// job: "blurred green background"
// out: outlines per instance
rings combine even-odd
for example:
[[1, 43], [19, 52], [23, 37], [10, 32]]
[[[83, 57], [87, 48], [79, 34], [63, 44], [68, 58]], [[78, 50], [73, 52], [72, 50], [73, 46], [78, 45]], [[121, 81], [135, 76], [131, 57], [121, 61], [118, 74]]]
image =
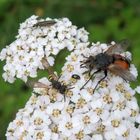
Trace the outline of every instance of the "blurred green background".
[[[14, 41], [18, 31], [19, 25], [22, 22], [27, 18], [34, 14], [44, 17], [58, 18], [61, 17], [68, 17], [73, 23], [80, 27], [84, 26], [90, 33], [90, 41], [97, 41], [109, 43], [111, 40], [118, 41], [125, 38], [129, 39], [131, 42], [131, 46], [130, 50], [133, 54], [133, 62], [140, 71], [140, 0], [108, 0], [110, 1], [104, 0], [0, 0], [0, 50], [7, 45]], [[31, 94], [31, 90], [25, 86], [25, 85], [22, 81], [18, 80], [13, 84], [5, 83], [1, 76], [0, 77], [0, 140], [5, 140], [5, 134], [8, 123], [14, 119], [17, 111], [24, 106], [26, 102], [29, 98]], [[60, 66], [62, 66], [63, 58], [64, 55], [60, 55], [59, 60], [55, 68], [60, 70]], [[0, 75], [2, 74], [2, 67], [5, 62], [0, 62]], [[136, 86], [140, 82], [135, 82], [132, 86]], [[140, 102], [140, 97], [137, 95], [138, 102]]]

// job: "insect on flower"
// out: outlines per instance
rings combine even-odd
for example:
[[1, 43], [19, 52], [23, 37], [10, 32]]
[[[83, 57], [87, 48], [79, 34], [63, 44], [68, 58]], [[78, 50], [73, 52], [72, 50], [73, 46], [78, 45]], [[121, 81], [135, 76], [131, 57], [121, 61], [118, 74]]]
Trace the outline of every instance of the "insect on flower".
[[64, 84], [59, 81], [58, 82], [59, 78], [58, 80], [54, 80], [50, 75], [49, 81], [50, 80], [51, 83], [53, 88], [57, 90], [62, 94], [64, 95], [64, 100], [65, 98], [66, 91], [68, 90], [68, 89], [67, 85]]
[[[52, 88], [56, 89], [58, 91], [62, 94], [64, 95], [64, 99], [65, 99], [65, 95], [67, 90], [72, 88], [68, 88], [67, 85], [64, 84], [57, 80], [52, 79], [54, 78], [49, 78], [49, 80], [51, 83]], [[26, 83], [28, 84], [27, 85], [34, 88], [43, 88], [48, 90], [50, 87], [49, 86], [45, 84], [40, 82], [30, 81]], [[36, 93], [35, 94], [38, 96]]]
[[[96, 85], [94, 89], [94, 92], [97, 87], [99, 83], [107, 77], [108, 71], [110, 71], [110, 72], [121, 77], [126, 81], [135, 81], [136, 79], [134, 75], [130, 73], [129, 69], [130, 65], [130, 60], [127, 58], [119, 54], [124, 52], [123, 47], [127, 47], [128, 45], [128, 44], [127, 40], [123, 40], [119, 43], [117, 43], [115, 44], [110, 46], [105, 52], [97, 54], [96, 56], [93, 56], [85, 57], [83, 54], [83, 58], [84, 56], [86, 60], [82, 61], [82, 64], [80, 66], [81, 68], [85, 68], [89, 69], [83, 74], [88, 73], [89, 73], [90, 77], [86, 82], [81, 88], [82, 90], [86, 84], [91, 80], [96, 73], [103, 71], [104, 73], [104, 77], [99, 80]], [[96, 70], [92, 75], [91, 73], [93, 69], [97, 69]]]
[[[48, 72], [49, 76], [49, 81], [51, 82], [52, 88], [56, 89], [57, 90], [62, 94], [64, 95], [64, 100], [65, 98], [65, 94], [67, 90], [72, 89], [67, 87], [69, 86], [67, 85], [66, 85], [59, 81], [60, 77], [58, 78], [56, 74], [54, 72], [53, 68], [51, 67], [46, 59], [42, 59], [42, 63], [44, 67]], [[37, 85], [42, 86], [40, 84]], [[42, 87], [43, 88], [44, 88], [43, 84]]]
[[47, 21], [42, 21], [38, 22], [32, 26], [35, 27], [39, 27], [37, 26], [43, 27], [44, 26], [48, 26], [48, 27], [53, 25], [57, 22], [53, 20], [49, 20]]
[[[57, 80], [55, 80], [50, 74], [49, 79], [49, 80], [51, 83], [52, 88], [56, 89], [58, 91], [63, 95], [64, 95], [64, 101], [66, 98], [65, 97], [66, 93], [68, 90], [73, 88], [74, 87], [69, 87], [69, 85], [65, 85], [65, 84], [59, 81], [59, 79]], [[26, 84], [31, 87], [38, 88], [43, 88], [48, 90], [50, 87], [47, 85], [43, 83], [39, 82], [32, 81], [28, 81]], [[39, 96], [39, 94], [34, 92], [35, 95]]]
[[79, 80], [80, 78], [80, 76], [76, 74], [74, 74], [73, 73], [72, 78]]
[[[67, 91], [74, 88], [75, 87], [71, 87], [70, 83], [69, 85], [65, 85], [65, 84], [59, 81], [60, 76], [58, 79], [58, 80], [53, 79], [51, 76], [51, 74], [49, 78], [49, 79], [52, 84], [52, 87], [57, 90], [62, 94], [64, 95], [64, 99], [65, 101], [65, 96]], [[76, 74], [74, 74], [73, 73], [72, 78], [79, 80], [80, 78], [80, 76]]]

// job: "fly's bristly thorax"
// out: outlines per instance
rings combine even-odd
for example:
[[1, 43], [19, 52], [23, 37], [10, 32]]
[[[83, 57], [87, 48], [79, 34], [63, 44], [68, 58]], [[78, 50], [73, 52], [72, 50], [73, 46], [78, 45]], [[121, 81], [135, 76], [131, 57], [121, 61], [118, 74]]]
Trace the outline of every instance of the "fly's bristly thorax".
[[97, 69], [103, 69], [110, 65], [112, 62], [113, 64], [113, 57], [108, 55], [104, 53], [101, 53], [96, 56], [95, 57], [95, 65]]

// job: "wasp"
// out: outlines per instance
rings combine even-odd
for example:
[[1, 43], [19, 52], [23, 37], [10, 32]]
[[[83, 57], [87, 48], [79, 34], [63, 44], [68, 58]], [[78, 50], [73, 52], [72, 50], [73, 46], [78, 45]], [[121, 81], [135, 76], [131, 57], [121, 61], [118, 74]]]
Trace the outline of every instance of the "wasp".
[[[124, 52], [123, 47], [124, 46], [125, 48], [127, 44], [128, 46], [127, 40], [123, 40], [119, 43], [117, 43], [115, 44], [110, 46], [105, 52], [97, 54], [98, 55], [86, 57], [83, 55], [86, 59], [86, 60], [80, 62], [82, 62], [80, 66], [81, 68], [85, 68], [89, 69], [83, 74], [88, 73], [89, 73], [90, 77], [86, 82], [81, 88], [82, 90], [86, 84], [92, 79], [94, 75], [102, 71], [104, 72], [104, 77], [101, 78], [97, 83], [94, 89], [94, 92], [97, 87], [99, 83], [107, 77], [108, 71], [116, 75], [121, 77], [122, 78], [126, 81], [135, 81], [136, 79], [134, 75], [130, 73], [129, 69], [130, 65], [130, 60], [127, 58], [119, 54]], [[96, 69], [96, 70], [92, 75], [91, 72], [94, 69]]]
[[49, 20], [47, 21], [43, 21], [37, 22], [37, 23], [32, 26], [34, 27], [36, 27], [41, 26], [39, 27], [48, 26], [49, 27], [55, 24], [57, 22], [53, 20]]
[[[51, 83], [52, 88], [56, 89], [58, 91], [62, 94], [64, 95], [64, 100], [65, 98], [65, 94], [68, 89], [71, 89], [69, 88], [68, 87], [68, 86], [64, 84], [59, 81], [52, 78], [49, 78], [49, 80]], [[43, 88], [48, 90], [49, 88], [49, 86], [43, 83], [39, 82], [30, 81], [28, 85], [31, 87], [38, 88]]]
[[53, 88], [57, 90], [62, 94], [64, 95], [64, 100], [65, 98], [65, 94], [68, 89], [68, 86], [62, 83], [61, 82], [50, 77], [51, 78], [49, 78]]
[[[66, 93], [68, 90], [73, 88], [74, 87], [69, 87], [69, 85], [65, 85], [65, 84], [59, 81], [60, 76], [57, 80], [53, 78], [52, 77], [50, 74], [49, 79], [49, 80], [51, 83], [52, 88], [56, 89], [58, 91], [63, 95], [64, 95], [64, 101], [66, 99], [65, 94], [66, 96]], [[26, 84], [28, 84], [28, 86], [36, 88], [43, 88], [48, 90], [49, 88], [49, 86], [43, 83], [39, 82], [30, 81]], [[38, 96], [38, 94], [36, 93], [34, 94]], [[78, 77], [74, 77], [75, 79]], [[74, 75], [77, 76], [79, 75]]]
[[[62, 94], [64, 95], [64, 101], [65, 99], [65, 95], [67, 91], [74, 88], [75, 87], [68, 87], [71, 85], [66, 85], [63, 83], [59, 81], [60, 76], [58, 79], [59, 80], [56, 80], [51, 77], [49, 77], [51, 84], [52, 82], [52, 87], [57, 90]], [[80, 78], [80, 76], [76, 74], [73, 74], [72, 77], [73, 78], [77, 80], [81, 79]]]

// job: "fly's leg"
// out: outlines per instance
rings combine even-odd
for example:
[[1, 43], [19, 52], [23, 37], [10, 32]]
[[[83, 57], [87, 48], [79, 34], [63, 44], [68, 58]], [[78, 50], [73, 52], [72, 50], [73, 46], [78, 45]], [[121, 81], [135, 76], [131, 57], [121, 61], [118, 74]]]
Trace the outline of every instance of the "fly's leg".
[[107, 76], [107, 70], [105, 70], [104, 73], [104, 77], [100, 79], [94, 88], [93, 92], [94, 94], [94, 92], [99, 84], [100, 84], [100, 82], [104, 80]]
[[95, 71], [86, 82], [80, 89], [81, 91], [87, 83], [91, 80], [94, 75], [95, 74], [101, 71], [100, 69], [96, 71]]

